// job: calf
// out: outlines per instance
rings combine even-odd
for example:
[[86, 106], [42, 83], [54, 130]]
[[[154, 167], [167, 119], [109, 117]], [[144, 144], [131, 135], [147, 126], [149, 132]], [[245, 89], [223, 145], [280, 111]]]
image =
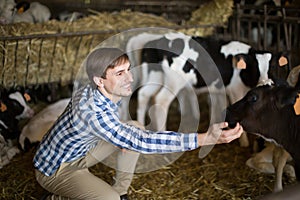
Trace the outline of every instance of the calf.
[[[169, 106], [177, 94], [179, 99], [185, 99], [180, 96], [182, 88], [189, 91], [189, 95], [184, 96], [190, 100], [195, 88], [197, 93], [210, 91], [216, 91], [222, 93], [224, 88], [232, 103], [243, 97], [250, 88], [254, 87], [260, 82], [269, 81], [270, 62], [274, 60], [274, 56], [269, 52], [260, 52], [256, 51], [246, 44], [236, 41], [227, 42], [210, 38], [192, 37], [179, 33], [170, 33], [161, 36], [159, 39], [151, 41], [145, 44], [142, 53], [142, 70], [147, 72], [143, 73], [144, 84], [138, 92], [138, 110], [137, 114], [139, 123], [144, 124], [147, 107], [150, 98], [155, 95], [155, 104], [161, 106], [163, 112], [158, 114], [158, 111], [154, 109], [154, 115], [153, 120], [155, 129], [166, 129], [165, 124]], [[243, 69], [238, 68], [234, 66], [240, 66], [239, 62], [233, 66], [233, 61], [233, 57], [243, 61], [247, 67]], [[197, 100], [189, 101], [194, 112], [197, 112]], [[244, 142], [241, 142], [242, 146], [248, 146], [248, 140], [244, 136]], [[223, 99], [222, 110], [226, 106]], [[193, 113], [195, 117], [200, 115], [197, 113]], [[181, 102], [188, 102], [186, 99]]]
[[7, 24], [12, 22], [13, 17], [15, 9], [15, 6], [16, 4], [14, 0], [1, 0], [0, 3], [0, 24]]
[[34, 116], [29, 121], [23, 128], [20, 135], [19, 139], [19, 143], [22, 149], [26, 151], [30, 149], [34, 144], [40, 142], [42, 138], [46, 133], [48, 130], [54, 123], [63, 112], [70, 100], [70, 98], [66, 98], [49, 105]]
[[[9, 100], [5, 103], [12, 104], [14, 104], [15, 105], [11, 107], [13, 108], [16, 107], [20, 107], [22, 110], [21, 114], [17, 115], [16, 118], [16, 119], [21, 120], [19, 119], [24, 119], [33, 117], [34, 113], [34, 110], [27, 104], [30, 100], [31, 102], [31, 97], [29, 93], [25, 90], [13, 90], [11, 91], [10, 91], [8, 96]], [[19, 104], [18, 106], [15, 104]]]
[[[141, 65], [141, 52], [145, 44], [151, 41], [156, 40], [164, 36], [160, 34], [144, 33], [142, 33], [135, 36], [131, 37], [128, 41], [126, 45], [126, 51], [128, 55], [131, 65], [132, 66], [137, 66]], [[147, 73], [148, 72], [144, 71], [146, 74], [142, 75], [143, 71], [140, 68], [136, 67], [131, 70], [134, 78], [134, 81], [132, 85], [133, 89], [135, 89], [144, 84], [142, 81], [147, 81], [141, 77], [147, 77]], [[120, 114], [120, 119], [124, 121], [126, 121], [130, 120], [129, 113], [129, 103], [130, 97], [124, 97], [120, 106], [119, 112]]]
[[18, 124], [20, 118], [26, 118], [31, 117], [34, 113], [32, 109], [26, 104], [20, 92], [14, 92], [10, 93], [6, 90], [2, 88], [0, 95], [1, 96], [0, 101], [0, 153], [1, 151], [0, 158], [0, 167], [1, 167], [9, 163], [10, 159], [19, 152], [18, 147], [14, 146], [12, 140], [13, 140], [19, 137], [20, 132]]
[[20, 119], [31, 118], [34, 114], [34, 110], [27, 104], [25, 99], [22, 94], [18, 91], [8, 92], [7, 90], [3, 89], [2, 89], [0, 93], [1, 99], [0, 98], [1, 110], [0, 116], [1, 124], [1, 134], [3, 134], [4, 138], [12, 139], [16, 137], [18, 135], [19, 131], [18, 126], [18, 122]]
[[[274, 192], [280, 191], [283, 190], [282, 181], [283, 169], [289, 176], [292, 180], [295, 176], [294, 168], [291, 165], [287, 164], [285, 165], [286, 162], [291, 160], [292, 159], [289, 153], [283, 148], [279, 146], [277, 146], [272, 143], [268, 143], [267, 147], [265, 148], [260, 152], [254, 155], [254, 156], [247, 160], [246, 164], [250, 167], [262, 172], [267, 173], [276, 173], [276, 180], [274, 186]], [[300, 72], [300, 66], [297, 66], [293, 68], [289, 74], [287, 79], [287, 83], [291, 86], [299, 88], [300, 78], [299, 80]], [[274, 169], [275, 166], [275, 171]]]
[[59, 12], [58, 19], [60, 21], [73, 22], [77, 20], [85, 17], [85, 14], [80, 12], [74, 12], [64, 11], [60, 13]]
[[[298, 181], [300, 178], [300, 152], [298, 148], [300, 144], [300, 126], [299, 128], [300, 118], [299, 113], [294, 109], [297, 107], [298, 101], [297, 101], [299, 89], [286, 85], [275, 86], [265, 85], [250, 90], [244, 98], [230, 106], [226, 110], [226, 121], [228, 121], [230, 126], [233, 127], [237, 121], [242, 125], [245, 131], [261, 136], [267, 140], [273, 142], [277, 145], [283, 147], [292, 157], [295, 163], [295, 172]], [[281, 163], [282, 169], [285, 163]]]
[[45, 22], [49, 20], [51, 16], [51, 13], [48, 7], [38, 2], [31, 2], [31, 3], [24, 1], [20, 1], [16, 6], [16, 12], [13, 17], [12, 21], [13, 23], [22, 22], [37, 23], [41, 23]]

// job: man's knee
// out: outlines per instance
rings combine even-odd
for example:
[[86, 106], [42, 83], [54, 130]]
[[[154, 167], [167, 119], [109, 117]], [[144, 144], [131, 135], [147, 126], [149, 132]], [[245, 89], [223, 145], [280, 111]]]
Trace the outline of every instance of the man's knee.
[[98, 200], [120, 200], [120, 194], [119, 193], [115, 191], [116, 192], [111, 192], [106, 194], [102, 194], [104, 195], [97, 199]]

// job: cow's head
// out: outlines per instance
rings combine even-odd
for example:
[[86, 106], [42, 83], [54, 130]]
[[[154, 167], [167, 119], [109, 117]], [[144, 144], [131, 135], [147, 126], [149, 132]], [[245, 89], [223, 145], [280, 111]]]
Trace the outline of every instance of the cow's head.
[[5, 112], [4, 111], [12, 118], [21, 119], [26, 118], [30, 118], [34, 115], [34, 111], [27, 103], [28, 97], [26, 95], [24, 96], [18, 91], [8, 91], [2, 88], [0, 93], [1, 99], [1, 112]]
[[289, 63], [287, 54], [282, 52], [277, 53], [273, 53], [265, 51], [259, 51], [251, 49], [248, 54], [238, 54], [234, 56], [233, 62], [233, 66], [237, 68], [237, 69], [241, 69], [241, 77], [243, 81], [248, 87], [252, 88], [258, 85], [271, 84], [275, 82], [280, 82], [285, 81], [289, 72]]
[[226, 110], [226, 121], [229, 122], [230, 127], [234, 127], [237, 122], [238, 122], [243, 126], [244, 130], [250, 133], [259, 134], [267, 138], [277, 139], [275, 135], [282, 131], [284, 132], [283, 127], [286, 125], [284, 121], [297, 116], [293, 107], [298, 97], [298, 89], [285, 85], [276, 86], [264, 85], [255, 88], [249, 91], [241, 100], [230, 106]]

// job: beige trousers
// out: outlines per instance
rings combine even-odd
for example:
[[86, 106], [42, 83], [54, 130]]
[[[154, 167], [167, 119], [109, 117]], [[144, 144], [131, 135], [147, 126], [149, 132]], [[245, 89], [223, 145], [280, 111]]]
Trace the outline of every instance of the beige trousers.
[[[127, 150], [125, 152], [114, 146], [104, 141], [100, 141], [97, 146], [89, 151], [85, 157], [70, 163], [63, 163], [53, 176], [46, 176], [37, 170], [35, 170], [37, 180], [42, 187], [53, 194], [46, 199], [61, 199], [96, 200], [120, 200], [120, 195], [126, 194], [132, 180], [135, 166], [139, 156], [139, 153]], [[89, 172], [88, 168], [98, 163], [116, 151], [117, 151], [117, 167], [114, 186], [112, 186], [98, 177]]]

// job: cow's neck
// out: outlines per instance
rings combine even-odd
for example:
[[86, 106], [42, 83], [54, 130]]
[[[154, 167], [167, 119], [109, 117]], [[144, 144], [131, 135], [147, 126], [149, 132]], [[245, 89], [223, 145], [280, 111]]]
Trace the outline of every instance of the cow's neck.
[[277, 138], [274, 137], [277, 143], [281, 145], [290, 153], [293, 158], [299, 158], [299, 168], [300, 166], [300, 152], [299, 148], [300, 140], [300, 125], [299, 127], [300, 121], [300, 115], [295, 115], [294, 110], [293, 112], [292, 108], [288, 109], [289, 112], [285, 112], [281, 115], [280, 119], [284, 119], [284, 121], [273, 121], [276, 123], [281, 125], [275, 125], [274, 123], [274, 127], [275, 127], [273, 131], [276, 131], [273, 133], [276, 137]]

